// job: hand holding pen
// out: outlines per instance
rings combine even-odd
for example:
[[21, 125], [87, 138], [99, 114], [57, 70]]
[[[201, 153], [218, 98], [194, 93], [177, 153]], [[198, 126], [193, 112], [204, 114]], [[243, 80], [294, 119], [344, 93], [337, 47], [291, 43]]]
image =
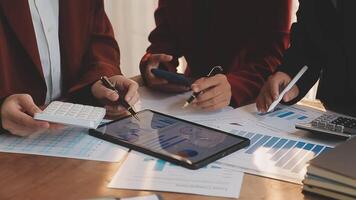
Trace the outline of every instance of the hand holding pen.
[[228, 81], [226, 76], [222, 74], [223, 70], [221, 66], [214, 66], [211, 70], [207, 76], [199, 79], [193, 83], [191, 87], [193, 91], [192, 95], [185, 103], [183, 107], [186, 107], [191, 104], [200, 108], [204, 110], [215, 110], [220, 109], [230, 104], [230, 100], [232, 95], [231, 92], [231, 87]]
[[106, 88], [110, 89], [119, 95], [118, 103], [122, 106], [127, 109], [132, 116], [138, 120], [139, 120], [138, 116], [137, 116], [136, 112], [132, 106], [125, 100], [123, 92], [120, 92], [113, 83], [111, 83], [109, 79], [105, 76], [104, 76], [100, 79], [102, 83]]
[[[293, 79], [287, 74], [283, 72], [277, 72], [269, 77], [267, 81], [262, 88], [256, 100], [256, 106], [259, 112], [265, 113], [266, 112], [272, 112], [277, 105], [281, 101], [288, 102], [296, 98], [299, 94], [299, 89], [296, 84], [297, 82], [307, 70], [309, 68], [305, 65], [296, 75]], [[282, 92], [281, 90], [282, 87]]]
[[[139, 97], [138, 90], [138, 84], [132, 80], [126, 78], [120, 75], [116, 75], [106, 79], [111, 82], [115, 89], [108, 87], [100, 80], [93, 84], [91, 88], [91, 91], [94, 97], [98, 100], [104, 105], [106, 109], [106, 113], [109, 118], [117, 118], [127, 114], [127, 109], [120, 103], [124, 100], [130, 105], [134, 105], [138, 101]], [[124, 93], [121, 95], [120, 95], [122, 91]], [[117, 92], [114, 90], [118, 90]]]

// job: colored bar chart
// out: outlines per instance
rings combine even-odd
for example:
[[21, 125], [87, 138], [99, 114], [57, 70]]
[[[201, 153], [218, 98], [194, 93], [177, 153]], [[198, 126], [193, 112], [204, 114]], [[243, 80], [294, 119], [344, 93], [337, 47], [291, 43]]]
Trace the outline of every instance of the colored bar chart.
[[274, 136], [251, 132], [234, 130], [230, 132], [240, 136], [246, 137], [250, 139], [250, 146], [239, 152], [233, 154], [216, 162], [225, 165], [239, 167], [245, 171], [259, 175], [265, 175], [278, 178], [283, 180], [300, 183], [306, 171], [307, 162], [324, 151], [330, 150], [331, 148], [324, 145], [303, 141], [298, 141], [295, 139], [289, 139], [278, 136]]
[[280, 118], [285, 118], [286, 117], [294, 114], [294, 112], [287, 112], [283, 113], [277, 116]]
[[308, 118], [307, 116], [301, 115], [291, 111], [282, 111], [278, 113], [273, 115], [274, 114], [270, 115], [271, 117], [278, 116], [276, 117], [284, 119], [289, 120], [304, 120]]
[[[320, 111], [296, 105], [290, 106], [279, 105], [275, 111], [268, 113], [260, 113], [256, 112], [255, 115], [246, 120], [245, 119], [241, 120], [242, 125], [244, 121], [248, 121], [243, 124], [251, 127], [257, 126], [261, 127], [266, 128], [270, 131], [275, 132], [292, 134], [296, 132], [295, 124], [303, 123], [307, 123], [318, 117], [323, 114]], [[235, 113], [238, 114], [242, 113]]]
[[[270, 148], [267, 152], [270, 156], [271, 161], [277, 162], [276, 166], [282, 167], [287, 170], [293, 170], [298, 173], [302, 169], [295, 164], [301, 163], [302, 166], [304, 166], [308, 160], [303, 160], [307, 154], [311, 154], [315, 157], [325, 150], [329, 150], [331, 148], [325, 146], [309, 143], [302, 142], [298, 142], [294, 140], [290, 140], [278, 137], [274, 137], [274, 139], [270, 139], [265, 142], [266, 138], [270, 138], [272, 136], [263, 135], [261, 134], [248, 132], [246, 135], [241, 135], [251, 138], [251, 144], [245, 153], [249, 154], [253, 154], [259, 148], [264, 147]], [[296, 158], [298, 159], [289, 159], [295, 157], [299, 152], [302, 154]], [[306, 150], [304, 151], [296, 151], [301, 149]], [[291, 164], [287, 165], [289, 161]], [[268, 143], [269, 140], [271, 143]], [[273, 146], [267, 147], [271, 145]]]
[[283, 108], [279, 107], [277, 107], [273, 112], [267, 113], [260, 113], [257, 115], [261, 116], [272, 117], [276, 117], [281, 119], [292, 120], [304, 120], [308, 119], [308, 116], [303, 115], [295, 111], [292, 111], [288, 109], [288, 107]]

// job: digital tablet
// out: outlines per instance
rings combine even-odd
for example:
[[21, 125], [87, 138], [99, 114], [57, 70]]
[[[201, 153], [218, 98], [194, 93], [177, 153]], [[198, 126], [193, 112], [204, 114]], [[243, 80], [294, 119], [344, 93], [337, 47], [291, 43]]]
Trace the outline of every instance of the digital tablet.
[[150, 110], [144, 110], [137, 113], [140, 121], [130, 116], [125, 118], [107, 123], [100, 126], [96, 129], [90, 129], [89, 134], [96, 137], [124, 146], [129, 148], [167, 161], [191, 169], [197, 169], [249, 145], [249, 139], [237, 136], [218, 130], [180, 119]]

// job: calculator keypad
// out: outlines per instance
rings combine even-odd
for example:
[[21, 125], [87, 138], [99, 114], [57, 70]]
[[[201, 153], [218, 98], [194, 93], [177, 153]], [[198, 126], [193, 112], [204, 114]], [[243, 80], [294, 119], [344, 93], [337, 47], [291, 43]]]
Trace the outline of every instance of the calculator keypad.
[[103, 108], [90, 106], [86, 105], [76, 104], [64, 102], [55, 101], [50, 103], [44, 111], [35, 115], [36, 120], [37, 119], [60, 123], [69, 123], [73, 125], [94, 127], [99, 124], [105, 115], [105, 109]]
[[329, 114], [324, 114], [311, 122], [311, 125], [314, 127], [327, 130], [343, 133], [345, 130], [345, 128], [351, 129], [355, 129], [356, 127], [356, 120], [351, 118], [341, 117], [335, 115]]

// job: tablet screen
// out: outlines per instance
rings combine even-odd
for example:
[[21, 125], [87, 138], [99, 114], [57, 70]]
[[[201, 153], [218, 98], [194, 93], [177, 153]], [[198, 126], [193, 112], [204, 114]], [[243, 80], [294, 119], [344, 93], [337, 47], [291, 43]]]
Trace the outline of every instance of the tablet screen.
[[121, 120], [113, 122], [98, 128], [97, 131], [111, 136], [112, 137], [152, 151], [182, 160], [187, 160], [193, 163], [199, 161], [244, 141], [244, 138], [241, 138], [201, 126], [196, 125], [147, 110], [138, 113], [139, 121], [131, 117], [125, 118]]

